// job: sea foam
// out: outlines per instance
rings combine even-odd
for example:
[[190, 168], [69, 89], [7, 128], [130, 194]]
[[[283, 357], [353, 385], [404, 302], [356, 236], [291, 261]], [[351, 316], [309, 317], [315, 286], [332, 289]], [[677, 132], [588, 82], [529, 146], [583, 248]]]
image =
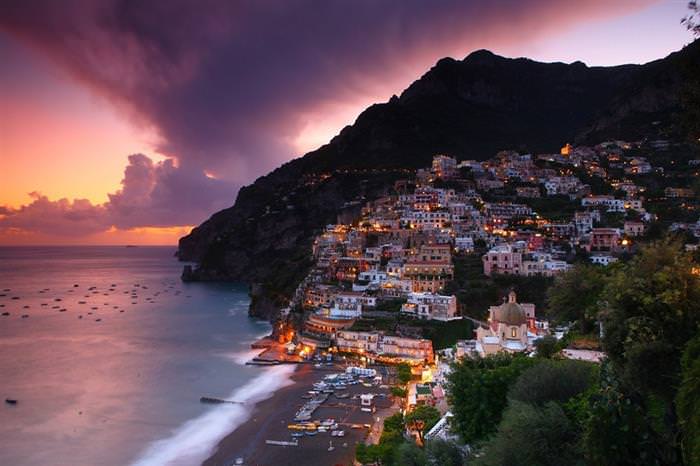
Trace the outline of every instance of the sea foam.
[[213, 453], [218, 442], [250, 418], [256, 403], [268, 398], [277, 390], [293, 383], [291, 376], [295, 366], [281, 365], [271, 367], [261, 368], [262, 373], [231, 393], [229, 399], [243, 404], [224, 404], [217, 406], [197, 417], [188, 421], [174, 431], [171, 436], [154, 442], [148, 446], [132, 464], [132, 466], [183, 465], [200, 464]]

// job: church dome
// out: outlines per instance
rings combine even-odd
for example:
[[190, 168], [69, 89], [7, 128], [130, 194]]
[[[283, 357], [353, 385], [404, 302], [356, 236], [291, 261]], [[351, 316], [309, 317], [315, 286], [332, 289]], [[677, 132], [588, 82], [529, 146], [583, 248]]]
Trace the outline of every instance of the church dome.
[[509, 325], [521, 325], [527, 323], [526, 313], [525, 312], [520, 305], [514, 302], [506, 302], [497, 309], [494, 314], [494, 319], [495, 321]]

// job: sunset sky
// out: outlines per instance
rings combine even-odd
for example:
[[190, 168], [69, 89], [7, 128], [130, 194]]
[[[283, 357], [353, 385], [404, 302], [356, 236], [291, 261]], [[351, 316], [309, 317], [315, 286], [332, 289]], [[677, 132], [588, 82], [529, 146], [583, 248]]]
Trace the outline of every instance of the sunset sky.
[[686, 0], [576, 0], [429, 1], [403, 0], [229, 2], [214, 0], [203, 2], [146, 2], [69, 0], [64, 2], [9, 0], [0, 6], [0, 244], [172, 244], [216, 210], [232, 205], [238, 189], [286, 161], [324, 144], [371, 103], [384, 101], [403, 90], [444, 55], [460, 59], [481, 47], [509, 57], [524, 56], [543, 61], [582, 61], [590, 66], [642, 63], [666, 56], [692, 40], [679, 23], [686, 11]]

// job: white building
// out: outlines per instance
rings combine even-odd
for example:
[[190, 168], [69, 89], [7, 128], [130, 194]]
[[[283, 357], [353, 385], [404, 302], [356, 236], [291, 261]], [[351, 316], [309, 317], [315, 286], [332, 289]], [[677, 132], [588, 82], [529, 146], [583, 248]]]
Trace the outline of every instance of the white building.
[[460, 237], [455, 237], [455, 248], [460, 252], [473, 252], [474, 248], [474, 242], [472, 237], [468, 236], [464, 236]]
[[591, 263], [606, 266], [618, 260], [617, 258], [609, 255], [594, 255], [590, 257]]
[[356, 318], [362, 315], [363, 306], [370, 307], [376, 307], [376, 297], [368, 296], [361, 292], [350, 291], [336, 294], [332, 301], [332, 303], [329, 314], [332, 318]]
[[454, 177], [457, 173], [457, 164], [456, 159], [445, 155], [437, 155], [433, 157], [432, 166], [432, 171], [438, 178], [445, 179], [449, 179]]
[[408, 295], [407, 303], [403, 304], [401, 310], [402, 313], [416, 317], [420, 319], [447, 321], [462, 318], [456, 315], [457, 311], [457, 300], [454, 295], [448, 296], [431, 293], [427, 293], [413, 292]]

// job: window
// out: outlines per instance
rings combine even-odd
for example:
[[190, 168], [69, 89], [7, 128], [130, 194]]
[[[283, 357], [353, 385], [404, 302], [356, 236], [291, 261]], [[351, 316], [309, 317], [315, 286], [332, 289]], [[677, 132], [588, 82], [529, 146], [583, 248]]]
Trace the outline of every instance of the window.
[[514, 327], [512, 327], [511, 330], [511, 337], [515, 338], [516, 336], [517, 338], [517, 329]]

